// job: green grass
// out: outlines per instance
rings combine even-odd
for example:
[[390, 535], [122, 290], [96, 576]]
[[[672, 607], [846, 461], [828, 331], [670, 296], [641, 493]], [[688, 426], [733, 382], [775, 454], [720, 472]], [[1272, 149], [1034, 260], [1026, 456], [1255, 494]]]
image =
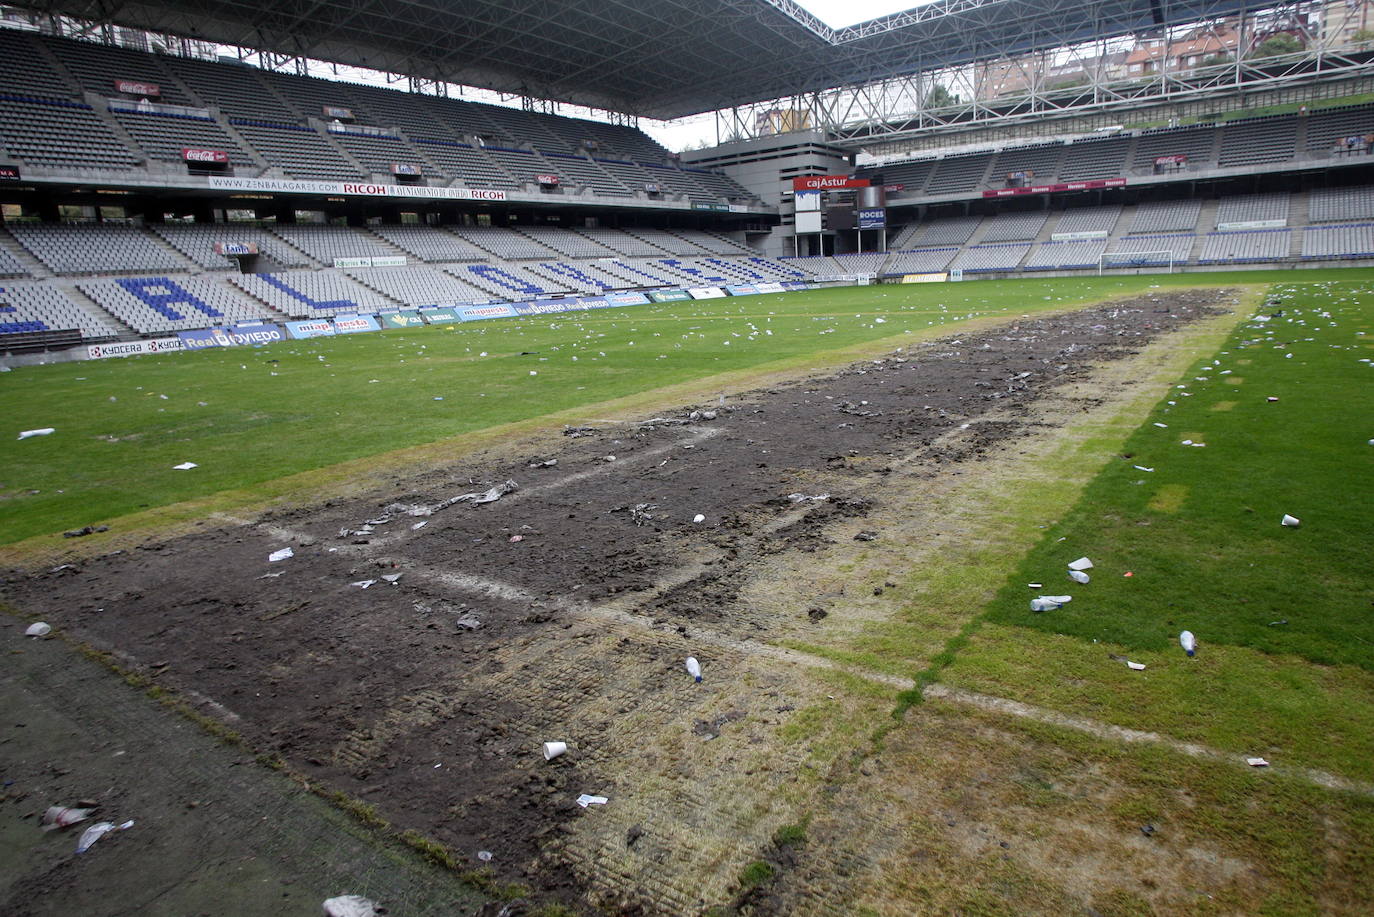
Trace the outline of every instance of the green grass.
[[[636, 307], [578, 315], [505, 320], [243, 348], [23, 368], [2, 377], [0, 411], [13, 431], [52, 426], [56, 434], [22, 441], [0, 436], [0, 545], [116, 518], [133, 512], [247, 488], [298, 473], [724, 374], [825, 365], [873, 342], [922, 332], [972, 316], [1017, 314], [1133, 292], [1158, 284], [1236, 283], [1273, 276], [1250, 272], [1217, 278], [1140, 276], [871, 287]], [[201, 467], [177, 472], [171, 467], [189, 460]]]
[[[1064, 510], [1007, 579], [966, 644], [958, 646], [939, 678], [956, 686], [1005, 696], [1135, 729], [1150, 730], [1237, 754], [1262, 754], [1278, 765], [1313, 766], [1365, 781], [1374, 780], [1374, 573], [1369, 564], [1374, 525], [1367, 511], [1374, 493], [1374, 367], [1360, 360], [1374, 359], [1374, 290], [1364, 283], [1312, 283], [1278, 287], [1286, 314], [1262, 326], [1245, 321], [1219, 351], [1191, 368], [1122, 447], [1121, 454], [1089, 483], [1078, 502]], [[1035, 593], [1073, 595], [1074, 600], [1058, 610], [1033, 614], [1028, 601]], [[1068, 580], [1066, 564], [1083, 554], [1094, 561], [1089, 585]], [[1188, 660], [1176, 641], [1183, 628], [1199, 637], [1198, 656]], [[1108, 654], [1125, 655], [1148, 669], [1133, 673]], [[1284, 512], [1303, 520], [1297, 530], [1279, 525]], [[1180, 445], [1184, 438], [1207, 443], [1202, 449]]]
[[[1051, 529], [999, 595], [990, 620], [1154, 651], [1173, 646], [1181, 629], [1191, 629], [1205, 646], [1224, 642], [1275, 654], [1297, 654], [1319, 664], [1348, 664], [1374, 670], [1374, 574], [1369, 564], [1374, 537], [1374, 446], [1374, 367], [1357, 361], [1374, 357], [1374, 293], [1357, 286], [1312, 287], [1289, 287], [1285, 315], [1265, 325], [1245, 322], [1217, 356], [1196, 365], [1125, 445], [1122, 457], [1095, 479], [1072, 512]], [[1046, 583], [1041, 593], [1071, 593], [1076, 600], [1056, 611], [1036, 615], [1028, 609], [1032, 580]], [[1083, 554], [1093, 559], [1092, 582], [1082, 587], [1066, 577], [1065, 564]], [[1279, 525], [1285, 512], [1302, 519], [1301, 529]], [[1206, 442], [1203, 448], [1180, 446], [1184, 439]]]

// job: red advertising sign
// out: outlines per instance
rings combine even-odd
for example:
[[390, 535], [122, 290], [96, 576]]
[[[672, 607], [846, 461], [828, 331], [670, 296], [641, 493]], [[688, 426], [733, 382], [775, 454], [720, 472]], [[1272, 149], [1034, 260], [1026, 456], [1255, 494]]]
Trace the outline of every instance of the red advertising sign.
[[157, 98], [161, 96], [160, 86], [157, 84], [131, 80], [115, 79], [114, 84], [116, 92], [129, 95], [134, 95], [147, 98]]
[[905, 191], [905, 184], [888, 184], [884, 186], [887, 193], [897, 193]]
[[540, 185], [549, 186], [556, 186], [560, 184], [560, 180], [557, 175], [549, 174], [541, 174], [536, 176], [536, 180]]
[[846, 176], [837, 175], [833, 176], [813, 176], [793, 179], [793, 190], [838, 190], [865, 187], [870, 186], [870, 180]]
[[183, 148], [182, 153], [183, 160], [187, 162], [198, 163], [227, 164], [229, 160], [229, 156], [225, 151], [206, 149]]
[[998, 198], [1029, 194], [1041, 194], [1067, 191], [1088, 190], [1126, 186], [1127, 182], [1126, 178], [1111, 178], [1113, 179], [1094, 180], [1022, 187], [1006, 188], [982, 191], [982, 198]]
[[391, 171], [393, 175], [404, 176], [419, 176], [422, 174], [420, 168], [414, 164], [404, 163], [391, 163]]
[[1188, 160], [1188, 154], [1170, 154], [1156, 157], [1154, 161], [1156, 165], [1177, 165], [1186, 163]]
[[0, 165], [0, 181], [17, 181], [21, 180], [21, 176], [20, 167], [16, 165]]

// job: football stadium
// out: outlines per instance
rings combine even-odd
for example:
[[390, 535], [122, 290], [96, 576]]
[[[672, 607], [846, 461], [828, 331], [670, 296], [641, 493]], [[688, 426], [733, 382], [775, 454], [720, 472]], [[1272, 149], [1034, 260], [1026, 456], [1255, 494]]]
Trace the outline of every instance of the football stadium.
[[0, 607], [0, 913], [8, 915], [334, 915], [1364, 915], [1374, 897], [1374, 1], [957, 0], [846, 5], [795, 0], [145, 1], [0, 3]]

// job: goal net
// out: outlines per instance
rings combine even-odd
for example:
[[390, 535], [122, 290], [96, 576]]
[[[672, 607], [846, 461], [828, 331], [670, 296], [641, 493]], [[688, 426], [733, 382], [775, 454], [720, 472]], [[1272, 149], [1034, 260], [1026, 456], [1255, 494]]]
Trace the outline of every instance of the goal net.
[[1174, 255], [1171, 249], [1150, 251], [1118, 252], [1104, 252], [1099, 257], [1099, 275], [1103, 274], [1105, 270], [1134, 269], [1138, 271], [1172, 273], [1174, 268]]

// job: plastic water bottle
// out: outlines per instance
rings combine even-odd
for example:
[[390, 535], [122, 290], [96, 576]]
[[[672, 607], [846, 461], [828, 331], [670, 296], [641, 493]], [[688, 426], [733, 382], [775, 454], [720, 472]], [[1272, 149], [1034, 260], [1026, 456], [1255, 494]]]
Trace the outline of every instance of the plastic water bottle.
[[1191, 631], [1186, 630], [1181, 632], [1179, 639], [1180, 644], [1188, 656], [1192, 658], [1195, 654], [1196, 646], [1196, 639]]
[[1090, 578], [1088, 574], [1078, 570], [1070, 570], [1068, 575], [1073, 580], [1081, 584], [1086, 584], [1090, 582]]
[[685, 666], [687, 671], [694, 679], [698, 683], [702, 682], [701, 668], [697, 658], [688, 656], [685, 661]]

